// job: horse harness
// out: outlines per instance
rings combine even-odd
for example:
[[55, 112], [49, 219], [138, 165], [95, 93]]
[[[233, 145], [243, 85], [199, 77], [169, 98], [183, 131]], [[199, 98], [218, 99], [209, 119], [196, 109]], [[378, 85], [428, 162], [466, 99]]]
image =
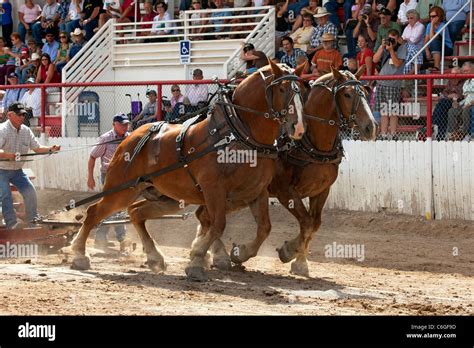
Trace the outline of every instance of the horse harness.
[[[329, 86], [328, 81], [312, 83], [311, 87], [322, 87], [328, 90], [332, 95], [339, 121], [325, 119], [317, 116], [304, 114], [305, 117], [327, 125], [338, 127], [338, 132], [333, 147], [330, 151], [319, 151], [311, 141], [306, 131], [301, 140], [297, 141], [290, 139], [285, 132], [277, 139], [277, 145], [280, 156], [290, 163], [302, 167], [313, 163], [328, 164], [339, 164], [344, 156], [344, 152], [340, 135], [342, 131], [346, 130], [355, 124], [357, 111], [363, 98], [367, 100], [361, 82], [354, 79], [345, 81], [339, 85]], [[341, 111], [336, 99], [339, 91], [348, 86], [354, 86], [356, 93], [356, 98], [353, 99], [350, 115], [346, 118]]]
[[[205, 149], [196, 153], [196, 149], [209, 140], [208, 136], [199, 144], [190, 148], [185, 155], [183, 151], [186, 134], [191, 126], [198, 123], [204, 119], [203, 115], [198, 115], [185, 121], [179, 134], [176, 138], [176, 146], [177, 162], [159, 170], [128, 181], [117, 186], [84, 199], [65, 207], [69, 210], [96, 200], [110, 194], [126, 189], [181, 168], [186, 168], [195, 186], [201, 191], [196, 179], [189, 167], [190, 163], [210, 153], [224, 148], [234, 141], [249, 149], [256, 150], [259, 157], [275, 159], [278, 157], [278, 151], [274, 146], [258, 143], [251, 137], [250, 132], [243, 122], [237, 116], [236, 109], [243, 110], [276, 121], [283, 125], [287, 120], [287, 109], [274, 111], [273, 106], [270, 88], [285, 81], [291, 81], [292, 96], [286, 96], [286, 107], [288, 108], [295, 95], [301, 91], [296, 83], [299, 78], [294, 75], [286, 75], [273, 79], [271, 83], [267, 84], [268, 79], [275, 76], [273, 74], [267, 77], [260, 71], [266, 84], [265, 89], [266, 99], [271, 113], [263, 112], [231, 103], [227, 96], [227, 87], [219, 83], [218, 101], [214, 104], [219, 105], [224, 116], [224, 122], [217, 124], [212, 114], [215, 106], [209, 108], [207, 115], [209, 119], [209, 127], [208, 134], [212, 139]], [[127, 170], [133, 161], [154, 133], [158, 133], [166, 122], [160, 121], [153, 124], [135, 147], [126, 169]]]

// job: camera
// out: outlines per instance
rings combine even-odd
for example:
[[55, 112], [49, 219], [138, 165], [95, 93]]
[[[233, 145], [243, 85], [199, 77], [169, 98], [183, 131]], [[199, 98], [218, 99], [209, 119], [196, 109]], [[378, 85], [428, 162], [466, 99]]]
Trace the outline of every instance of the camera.
[[383, 41], [384, 45], [394, 45], [396, 44], [396, 40], [392, 38], [389, 37], [389, 38], [384, 39]]
[[363, 20], [367, 20], [368, 18], [369, 17], [365, 14], [363, 14], [362, 17]]

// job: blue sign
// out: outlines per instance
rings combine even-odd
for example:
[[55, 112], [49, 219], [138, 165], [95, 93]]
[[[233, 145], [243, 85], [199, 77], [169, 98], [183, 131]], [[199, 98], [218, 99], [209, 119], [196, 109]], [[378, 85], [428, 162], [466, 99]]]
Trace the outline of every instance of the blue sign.
[[179, 41], [180, 53], [180, 60], [181, 64], [189, 64], [190, 62], [190, 41], [186, 40], [181, 40], [183, 41]]

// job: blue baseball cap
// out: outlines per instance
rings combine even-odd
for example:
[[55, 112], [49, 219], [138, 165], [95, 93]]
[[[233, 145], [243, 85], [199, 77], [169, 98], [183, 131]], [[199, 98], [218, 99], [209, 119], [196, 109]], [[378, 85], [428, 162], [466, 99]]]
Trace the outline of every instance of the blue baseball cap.
[[118, 114], [114, 116], [113, 121], [114, 122], [118, 122], [122, 124], [126, 124], [131, 122], [130, 121], [126, 115], [122, 114]]

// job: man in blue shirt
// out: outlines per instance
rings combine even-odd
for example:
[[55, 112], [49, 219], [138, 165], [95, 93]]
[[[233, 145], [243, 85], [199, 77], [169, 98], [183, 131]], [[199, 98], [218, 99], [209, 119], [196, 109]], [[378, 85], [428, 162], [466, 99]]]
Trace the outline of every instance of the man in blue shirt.
[[50, 55], [51, 59], [51, 62], [55, 62], [59, 48], [59, 44], [60, 43], [55, 40], [55, 36], [52, 30], [48, 30], [46, 36], [46, 42], [43, 46], [42, 51], [42, 53], [46, 53]]
[[[2, 102], [2, 106], [4, 111], [8, 110], [8, 107], [15, 102], [18, 102], [21, 98], [25, 92], [25, 89], [21, 88], [17, 88], [13, 89], [7, 89], [3, 99]], [[11, 85], [18, 85], [19, 83], [18, 75], [14, 72], [13, 72], [9, 74], [8, 79], [8, 84]]]

